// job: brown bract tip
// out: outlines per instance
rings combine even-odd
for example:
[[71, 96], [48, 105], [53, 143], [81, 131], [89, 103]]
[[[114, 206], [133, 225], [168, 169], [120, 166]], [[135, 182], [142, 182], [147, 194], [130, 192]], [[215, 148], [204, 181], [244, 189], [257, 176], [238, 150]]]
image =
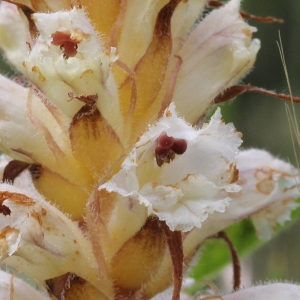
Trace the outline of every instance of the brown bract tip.
[[229, 88], [224, 91], [215, 98], [214, 101], [215, 104], [223, 103], [228, 101], [231, 100], [239, 95], [244, 93], [247, 92], [255, 92], [266, 95], [266, 96], [270, 96], [278, 98], [284, 100], [297, 103], [300, 103], [300, 98], [280, 93], [278, 93], [268, 90], [254, 86], [248, 85], [237, 85]]
[[[280, 24], [284, 22], [282, 19], [279, 19], [271, 16], [263, 17], [250, 14], [243, 11], [240, 11], [240, 15], [244, 18], [256, 21], [263, 23], [280, 23]], [[213, 8], [217, 8], [223, 6], [225, 3], [215, 0], [210, 0], [209, 2], [208, 0], [208, 5]]]
[[14, 182], [15, 178], [19, 176], [24, 170], [28, 168], [30, 164], [28, 163], [17, 160], [13, 160], [9, 162], [4, 169], [2, 181]]

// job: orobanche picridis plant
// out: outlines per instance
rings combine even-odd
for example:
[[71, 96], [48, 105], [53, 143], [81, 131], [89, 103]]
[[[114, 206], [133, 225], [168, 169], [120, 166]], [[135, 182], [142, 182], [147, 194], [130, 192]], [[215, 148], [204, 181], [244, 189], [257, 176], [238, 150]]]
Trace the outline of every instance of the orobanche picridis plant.
[[[2, 182], [0, 186], [1, 212], [0, 219], [1, 293], [18, 299], [149, 299], [173, 285], [170, 298], [179, 300], [184, 270], [204, 241], [234, 223], [250, 216], [260, 237], [268, 239], [276, 227], [290, 218], [290, 213], [297, 205], [294, 200], [298, 194], [297, 171], [290, 165], [261, 150], [254, 149], [239, 151], [242, 136], [232, 124], [224, 124], [219, 108], [207, 123], [202, 120], [212, 106], [247, 90], [270, 93], [252, 86], [235, 86], [253, 66], [261, 43], [251, 35], [256, 30], [244, 21], [240, 12], [240, 0], [232, 0], [224, 5], [217, 1], [196, 0], [182, 1], [178, 0], [42, 1], [7, 1], [2, 2], [0, 8], [0, 46], [6, 58], [21, 75], [13, 79], [0, 76], [0, 149], [6, 155], [1, 157]], [[221, 6], [200, 18], [207, 5]], [[15, 278], [21, 271], [27, 279]]]

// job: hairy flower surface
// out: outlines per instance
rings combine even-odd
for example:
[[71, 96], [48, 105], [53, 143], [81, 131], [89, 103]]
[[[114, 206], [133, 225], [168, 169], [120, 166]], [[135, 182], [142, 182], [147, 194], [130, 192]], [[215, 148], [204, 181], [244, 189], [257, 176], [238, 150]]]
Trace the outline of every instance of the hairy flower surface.
[[[237, 162], [240, 172], [239, 183], [242, 187], [240, 197], [244, 203], [250, 202], [253, 203], [253, 198], [255, 200], [258, 213], [251, 216], [251, 218], [260, 238], [268, 240], [272, 237], [272, 233], [276, 230], [277, 225], [282, 225], [291, 219], [291, 211], [300, 206], [293, 201], [299, 194], [299, 177], [295, 178], [299, 172], [289, 164], [279, 159], [274, 157], [264, 150], [251, 149], [246, 151], [242, 151], [237, 158]], [[265, 209], [260, 209], [263, 207], [268, 207]]]
[[288, 283], [271, 283], [264, 285], [256, 286], [241, 290], [229, 295], [223, 297], [224, 300], [247, 300], [254, 299], [261, 300], [268, 298], [276, 300], [291, 300], [300, 297], [300, 289], [299, 285]]
[[[287, 213], [294, 205], [286, 205], [286, 199], [294, 198], [297, 184], [293, 184], [294, 174], [283, 164], [272, 169], [269, 180], [275, 187], [269, 190], [269, 198], [258, 197], [251, 202], [243, 192], [255, 193], [253, 184], [261, 184], [247, 177], [251, 167], [238, 160], [238, 148], [241, 143], [241, 137], [232, 124], [223, 123], [219, 109], [203, 127], [197, 125], [204, 117], [218, 95], [242, 79], [253, 66], [260, 44], [251, 34], [257, 30], [244, 22], [239, 13], [240, 0], [232, 0], [200, 19], [208, 0], [91, 1], [87, 0], [43, 1], [2, 1], [0, 8], [0, 47], [7, 59], [21, 75], [13, 80], [0, 76], [0, 150], [10, 158], [1, 158], [0, 211], [0, 258], [3, 263], [22, 271], [49, 289], [49, 293], [60, 299], [149, 299], [171, 285], [174, 277], [173, 299], [177, 299], [180, 291], [184, 263], [188, 264], [201, 244], [209, 237], [236, 221], [254, 214], [253, 220], [265, 220], [271, 226], [286, 219]], [[239, 171], [248, 180], [247, 185], [237, 179]], [[281, 179], [288, 179], [282, 186]], [[253, 162], [253, 168], [261, 168]]]
[[[227, 295], [221, 295], [217, 290], [217, 295], [209, 295], [207, 299], [212, 299], [217, 298], [215, 299], [234, 300], [253, 300], [251, 299], [260, 300], [268, 299], [281, 300], [292, 300], [298, 298], [300, 295], [300, 286], [296, 284], [288, 283], [265, 283], [267, 284], [248, 287], [246, 287]], [[163, 293], [152, 299], [154, 300], [166, 300], [170, 299], [171, 295], [170, 291], [165, 292], [167, 293]], [[198, 298], [184, 294], [182, 294], [182, 300], [194, 300], [198, 299]]]
[[[143, 135], [122, 165], [122, 170], [106, 183], [100, 186], [100, 190], [104, 188], [110, 192], [116, 192], [125, 197], [138, 201], [147, 207], [149, 215], [155, 215], [161, 220], [165, 221], [171, 230], [189, 231], [196, 227], [201, 227], [201, 223], [207, 219], [209, 213], [224, 212], [225, 208], [229, 203], [230, 198], [226, 196], [225, 191], [235, 192], [239, 191], [239, 187], [232, 183], [237, 180], [234, 163], [241, 141], [233, 126], [223, 124], [219, 109], [212, 118], [209, 124], [205, 124], [200, 131], [188, 125], [183, 119], [178, 118], [172, 105], [165, 112], [163, 117]], [[187, 146], [183, 154], [176, 154], [176, 143], [182, 143]], [[169, 154], [175, 157], [168, 158], [168, 162], [163, 162], [161, 166], [158, 159], [167, 158]], [[170, 140], [175, 151], [164, 146]]]
[[272, 234], [275, 230], [277, 225], [281, 225], [290, 219], [290, 215], [291, 211], [300, 206], [293, 201], [299, 194], [299, 182], [298, 171], [289, 164], [271, 155], [264, 150], [252, 149], [242, 151], [237, 155], [236, 166], [239, 171], [239, 180], [236, 182], [242, 187], [239, 193], [229, 193], [232, 199], [229, 206], [223, 214], [213, 215], [203, 224], [203, 230], [194, 230], [190, 235], [188, 243], [190, 242], [192, 247], [194, 244], [194, 239], [196, 235], [201, 235], [202, 240], [222, 230], [237, 221], [251, 216], [254, 225], [258, 235], [262, 239], [270, 239]]

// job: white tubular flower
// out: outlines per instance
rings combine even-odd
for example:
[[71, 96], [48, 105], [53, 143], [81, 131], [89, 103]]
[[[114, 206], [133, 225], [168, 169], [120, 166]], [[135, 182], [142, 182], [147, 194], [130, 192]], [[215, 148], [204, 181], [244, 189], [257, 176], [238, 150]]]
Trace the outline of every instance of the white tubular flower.
[[232, 199], [229, 206], [223, 214], [213, 215], [204, 223], [202, 230], [194, 230], [186, 237], [184, 241], [187, 253], [196, 247], [196, 239], [204, 241], [208, 237], [213, 235], [224, 229], [237, 221], [250, 217], [257, 231], [259, 237], [263, 239], [270, 239], [277, 224], [281, 224], [290, 219], [290, 212], [299, 206], [295, 201], [299, 194], [299, 182], [298, 171], [289, 164], [274, 157], [264, 150], [250, 149], [239, 152], [237, 156], [237, 168], [239, 172], [239, 179], [237, 182], [242, 188], [239, 193], [228, 194]]
[[[210, 295], [207, 299], [237, 300], [264, 300], [268, 299], [277, 300], [292, 300], [296, 299], [300, 297], [300, 286], [296, 284], [288, 283], [267, 283], [269, 284], [255, 286], [241, 289], [231, 294], [227, 295]], [[171, 299], [171, 292], [172, 291], [168, 290], [151, 299], [152, 300], [167, 300]], [[180, 300], [197, 300], [198, 298], [182, 293]]]
[[68, 156], [71, 156], [71, 151], [68, 134], [69, 119], [57, 111], [57, 115], [53, 115], [49, 105], [41, 100], [32, 90], [21, 86], [10, 80], [0, 75], [0, 84], [1, 90], [0, 101], [1, 119], [0, 117], [1, 140], [2, 142], [0, 146], [1, 151], [17, 159], [28, 162], [39, 161], [43, 161], [47, 166], [52, 167], [56, 164], [56, 160], [61, 152]]
[[173, 104], [165, 112], [163, 117], [142, 136], [133, 150], [123, 163], [121, 171], [105, 184], [101, 185], [99, 189], [105, 189], [110, 192], [116, 192], [125, 197], [137, 200], [148, 208], [148, 215], [156, 215], [161, 220], [165, 220], [171, 230], [189, 231], [196, 227], [201, 227], [201, 223], [206, 220], [209, 214], [216, 212], [223, 212], [231, 199], [224, 194], [225, 191], [234, 193], [240, 190], [238, 186], [233, 183], [236, 179], [234, 162], [241, 140], [232, 124], [226, 125], [222, 122], [219, 109], [209, 123], [204, 125], [202, 129], [198, 130], [192, 127], [177, 115]]
[[191, 33], [177, 54], [182, 57], [183, 63], [180, 71], [178, 75], [178, 83], [175, 88], [173, 101], [175, 102], [179, 114], [185, 116], [186, 120], [192, 123], [196, 122], [199, 118], [198, 111], [205, 111], [214, 98], [226, 88], [238, 82], [252, 67], [255, 61], [257, 53], [260, 47], [260, 43], [257, 39], [251, 40], [252, 32], [257, 30], [245, 23], [239, 14], [240, 0], [232, 0], [219, 9], [212, 12], [205, 19], [201, 21]]
[[222, 299], [227, 300], [263, 300], [267, 299], [278, 300], [292, 300], [300, 298], [300, 286], [295, 284], [285, 283], [274, 283], [270, 284], [252, 287], [240, 290], [229, 295], [223, 296], [222, 295]]
[[184, 42], [184, 37], [188, 36], [194, 27], [199, 18], [207, 3], [207, 0], [191, 0], [189, 1], [181, 1], [178, 6], [177, 10], [176, 10], [172, 19], [172, 27], [173, 47], [175, 53], [180, 48]]
[[[75, 8], [69, 11], [59, 12], [49, 14], [41, 13], [34, 13], [33, 18], [39, 32], [39, 35], [30, 53], [24, 62], [27, 77], [40, 88], [66, 115], [73, 117], [76, 112], [83, 106], [84, 102], [74, 98], [77, 96], [94, 96], [95, 104], [97, 99], [97, 95], [101, 96], [101, 106], [103, 114], [104, 107], [108, 100], [114, 102], [116, 111], [113, 112], [117, 114], [117, 97], [116, 89], [113, 99], [107, 89], [113, 89], [114, 83], [109, 78], [109, 69], [110, 57], [105, 51], [103, 44], [91, 25], [83, 10]], [[106, 86], [107, 80], [110, 80], [110, 87]]]
[[251, 218], [256, 229], [259, 237], [266, 240], [270, 239], [278, 224], [281, 225], [290, 219], [291, 211], [300, 206], [294, 200], [299, 194], [299, 184], [298, 171], [289, 164], [279, 159], [274, 157], [267, 152], [262, 150], [253, 149], [240, 152], [237, 158], [237, 164], [240, 172], [239, 183], [242, 187], [242, 191], [238, 198], [244, 203], [252, 203], [256, 208], [257, 213], [254, 213]]
[[0, 253], [1, 261], [6, 264], [24, 272], [42, 284], [45, 280], [63, 275], [67, 273], [73, 273], [83, 278], [101, 290], [105, 294], [110, 292], [111, 285], [103, 275], [99, 282], [96, 259], [93, 254], [91, 245], [76, 224], [53, 206], [46, 201], [35, 190], [33, 186], [30, 186], [30, 181], [26, 180], [22, 182], [23, 188], [19, 188], [6, 184], [0, 184], [0, 191], [1, 208], [0, 223]]
[[31, 299], [40, 300], [49, 300], [53, 299], [48, 295], [46, 289], [43, 291], [39, 291], [21, 279], [16, 277], [16, 274], [10, 274], [0, 270], [0, 293], [2, 299], [25, 300], [33, 300]]

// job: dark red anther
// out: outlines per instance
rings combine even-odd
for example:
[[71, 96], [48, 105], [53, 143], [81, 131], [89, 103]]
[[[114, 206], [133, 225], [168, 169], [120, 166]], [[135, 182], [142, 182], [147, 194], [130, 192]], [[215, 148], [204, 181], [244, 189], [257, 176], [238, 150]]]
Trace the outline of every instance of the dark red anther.
[[165, 149], [158, 146], [155, 149], [155, 155], [163, 159], [164, 158], [168, 155], [170, 151], [169, 149]]
[[173, 146], [174, 142], [174, 138], [172, 137], [170, 137], [164, 132], [158, 137], [157, 141], [158, 145], [159, 146], [164, 149], [169, 149]]
[[184, 153], [185, 153], [185, 152], [187, 148], [187, 144], [186, 140], [182, 139], [175, 139], [174, 142], [173, 146], [171, 148], [176, 154], [180, 155]]
[[53, 44], [55, 46], [60, 46], [60, 47], [64, 54], [65, 59], [66, 58], [75, 56], [77, 53], [77, 47], [78, 43], [71, 38], [71, 34], [67, 31], [61, 32], [62, 31], [57, 31], [51, 35], [52, 39], [51, 44]]
[[178, 139], [167, 135], [165, 131], [156, 139], [157, 145], [155, 149], [155, 155], [157, 164], [160, 168], [164, 163], [169, 163], [174, 159], [176, 154], [179, 155], [183, 154], [186, 150], [187, 148], [187, 144], [186, 140], [182, 139]]

